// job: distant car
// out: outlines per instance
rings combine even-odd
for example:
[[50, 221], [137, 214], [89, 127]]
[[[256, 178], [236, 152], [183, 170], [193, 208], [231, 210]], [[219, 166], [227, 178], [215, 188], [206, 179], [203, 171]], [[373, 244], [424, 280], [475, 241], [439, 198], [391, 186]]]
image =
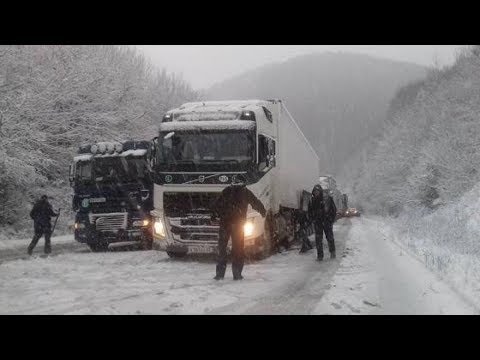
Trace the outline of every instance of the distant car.
[[358, 217], [360, 216], [360, 212], [355, 208], [349, 208], [345, 211], [344, 216], [345, 217]]

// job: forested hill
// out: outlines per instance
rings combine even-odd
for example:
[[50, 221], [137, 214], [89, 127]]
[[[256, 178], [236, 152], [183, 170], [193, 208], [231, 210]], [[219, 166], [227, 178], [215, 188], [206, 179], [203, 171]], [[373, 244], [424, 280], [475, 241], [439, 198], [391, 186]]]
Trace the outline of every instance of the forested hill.
[[379, 133], [384, 122], [389, 104], [398, 88], [414, 80], [423, 78], [426, 74], [426, 68], [412, 64], [375, 58], [369, 56], [344, 53], [324, 53], [297, 57], [282, 63], [270, 64], [220, 83], [207, 90], [208, 98], [213, 100], [258, 98], [265, 99], [282, 98], [294, 117], [319, 154], [324, 171], [338, 175], [341, 171], [344, 163], [370, 140]]
[[426, 79], [408, 85], [400, 90], [392, 102], [387, 129], [368, 156], [362, 160], [357, 172], [351, 176], [352, 182], [352, 189], [360, 201], [375, 212], [397, 214], [405, 210], [414, 208], [433, 209], [457, 202], [462, 196], [480, 182], [480, 118], [480, 46], [467, 48], [459, 56], [455, 64], [447, 69], [431, 71]]

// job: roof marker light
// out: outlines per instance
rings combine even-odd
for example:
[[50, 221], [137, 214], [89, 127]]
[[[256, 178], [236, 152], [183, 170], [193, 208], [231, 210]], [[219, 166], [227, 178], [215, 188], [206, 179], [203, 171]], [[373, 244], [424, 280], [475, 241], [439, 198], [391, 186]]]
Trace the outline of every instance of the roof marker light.
[[106, 147], [107, 148], [107, 152], [110, 154], [114, 154], [113, 153], [115, 150], [115, 145], [112, 143], [108, 143]]

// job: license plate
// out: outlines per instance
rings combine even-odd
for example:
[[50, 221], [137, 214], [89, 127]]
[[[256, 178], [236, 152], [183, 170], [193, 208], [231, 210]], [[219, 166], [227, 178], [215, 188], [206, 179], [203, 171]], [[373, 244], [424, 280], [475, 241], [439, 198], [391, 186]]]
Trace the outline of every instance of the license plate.
[[90, 201], [88, 202], [93, 203], [102, 203], [106, 202], [106, 198], [92, 198], [88, 200]]
[[192, 246], [194, 247], [189, 247], [188, 250], [189, 253], [199, 253], [204, 254], [215, 253], [215, 249], [214, 247], [200, 246]]

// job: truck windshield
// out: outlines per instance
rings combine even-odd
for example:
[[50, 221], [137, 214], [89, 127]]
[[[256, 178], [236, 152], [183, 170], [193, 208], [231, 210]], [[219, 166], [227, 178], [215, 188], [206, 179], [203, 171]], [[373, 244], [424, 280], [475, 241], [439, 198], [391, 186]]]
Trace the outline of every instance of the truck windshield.
[[87, 182], [92, 180], [92, 165], [91, 161], [80, 161], [76, 163], [75, 180], [77, 182], [84, 183], [82, 182]]
[[194, 132], [182, 132], [162, 133], [160, 142], [159, 163], [162, 168], [168, 167], [171, 171], [173, 166], [179, 170], [195, 167], [205, 171], [208, 166], [213, 170], [225, 171], [227, 168], [231, 170], [243, 169], [251, 164], [254, 158], [254, 144], [252, 131], [238, 131]]
[[149, 178], [149, 174], [146, 160], [144, 158], [106, 157], [104, 158], [96, 158], [90, 162], [78, 162], [76, 166], [76, 181], [83, 183], [89, 182], [104, 183], [125, 183], [148, 180]]

